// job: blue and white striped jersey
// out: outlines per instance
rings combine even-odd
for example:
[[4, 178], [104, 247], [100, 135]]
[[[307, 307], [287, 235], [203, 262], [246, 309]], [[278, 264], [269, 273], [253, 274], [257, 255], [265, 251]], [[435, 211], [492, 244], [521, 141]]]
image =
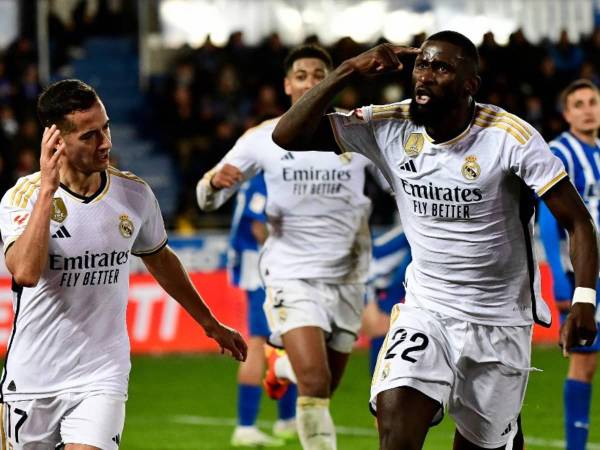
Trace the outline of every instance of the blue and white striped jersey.
[[411, 261], [410, 249], [408, 242], [401, 226], [397, 226], [373, 239], [372, 254], [372, 258], [369, 270], [369, 274], [368, 283], [373, 284], [376, 289], [387, 289], [391, 286], [397, 283], [403, 284], [406, 267]]
[[[551, 150], [563, 163], [571, 181], [583, 199], [594, 221], [597, 228], [600, 224], [600, 140], [596, 139], [596, 145], [592, 146], [579, 140], [571, 132], [564, 132], [550, 143]], [[570, 300], [574, 289], [568, 275], [572, 268], [568, 254], [568, 245], [565, 232], [558, 224], [546, 205], [542, 203], [540, 207], [539, 223], [541, 235], [546, 254], [546, 258], [551, 267], [554, 284], [554, 295], [557, 300]]]
[[229, 277], [232, 284], [247, 290], [254, 290], [260, 287], [261, 283], [258, 266], [258, 258], [260, 245], [252, 233], [252, 221], [259, 221], [266, 224], [267, 218], [265, 212], [267, 193], [263, 173], [261, 172], [241, 185], [236, 198], [236, 205], [232, 220], [227, 262]]
[[378, 301], [380, 309], [389, 314], [393, 305], [403, 300], [405, 296], [404, 283], [406, 270], [412, 259], [409, 244], [401, 226], [397, 226], [373, 239], [371, 264], [369, 268], [368, 289], [368, 301]]

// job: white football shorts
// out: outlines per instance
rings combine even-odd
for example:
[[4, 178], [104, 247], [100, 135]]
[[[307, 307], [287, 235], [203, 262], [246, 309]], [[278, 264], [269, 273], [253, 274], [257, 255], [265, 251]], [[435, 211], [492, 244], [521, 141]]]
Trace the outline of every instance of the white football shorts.
[[319, 327], [327, 334], [327, 347], [342, 353], [350, 353], [357, 338], [361, 323], [361, 316], [364, 306], [365, 284], [335, 284], [314, 280], [299, 280], [276, 280], [267, 285], [267, 297], [263, 307], [271, 330], [269, 341], [272, 345], [283, 347], [281, 336], [292, 329], [309, 326]]
[[521, 410], [529, 374], [532, 370], [530, 363], [532, 326], [498, 326], [480, 325], [444, 316], [432, 311], [405, 304], [397, 304], [392, 311], [390, 328], [379, 354], [371, 389], [370, 406], [376, 413], [376, 399], [378, 394], [384, 391], [403, 386], [411, 387], [423, 393], [440, 404], [440, 410], [432, 425], [442, 420], [445, 409], [452, 416], [461, 435], [471, 442], [483, 448], [497, 448], [506, 445], [516, 434], [516, 421]]
[[125, 419], [125, 399], [124, 395], [105, 393], [66, 393], [53, 397], [19, 401], [10, 401], [2, 405], [2, 434], [5, 439], [4, 448], [16, 450], [52, 450], [64, 444], [83, 444], [97, 447], [103, 450], [115, 450], [119, 447]]

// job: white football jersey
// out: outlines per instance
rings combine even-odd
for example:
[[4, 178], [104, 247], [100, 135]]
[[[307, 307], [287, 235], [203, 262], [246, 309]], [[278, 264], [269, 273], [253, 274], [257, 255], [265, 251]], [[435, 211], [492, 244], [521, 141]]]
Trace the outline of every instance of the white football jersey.
[[[111, 168], [102, 174], [102, 183], [98, 191], [90, 197], [81, 197], [62, 185], [54, 195], [49, 234], [48, 262], [36, 287], [26, 288], [13, 284], [15, 317], [0, 389], [4, 398], [15, 401], [53, 396], [65, 392], [109, 391], [126, 395], [130, 367], [129, 346], [125, 317], [128, 296], [130, 255], [144, 256], [158, 251], [166, 245], [167, 236], [158, 204], [149, 186], [134, 175]], [[38, 173], [19, 179], [16, 185], [5, 194], [0, 203], [0, 226], [5, 253], [24, 230], [39, 193], [40, 177]]]
[[549, 326], [551, 317], [548, 307], [541, 299], [539, 275], [532, 241], [535, 199], [534, 192], [541, 196], [566, 175], [562, 163], [553, 155], [540, 135], [527, 123], [495, 106], [477, 104], [471, 124], [461, 135], [446, 143], [434, 143], [423, 127], [416, 126], [410, 119], [409, 103], [404, 102], [383, 106], [367, 106], [347, 114], [331, 114], [330, 118], [338, 144], [342, 150], [362, 153], [373, 161], [382, 172], [394, 190], [403, 226], [412, 251], [413, 261], [406, 272], [407, 300], [456, 318], [481, 324], [498, 325], [526, 325], [533, 320]]
[[366, 168], [374, 168], [369, 160], [363, 156], [349, 153], [341, 155], [316, 151], [300, 152], [289, 152], [276, 145], [272, 140], [271, 135], [278, 119], [272, 119], [246, 132], [213, 170], [209, 171], [197, 185], [197, 200], [202, 209], [210, 210], [220, 207], [240, 186], [214, 191], [210, 186], [209, 181], [215, 171], [227, 163], [240, 168], [246, 180], [252, 178], [258, 171], [263, 170], [267, 191], [266, 213], [268, 218], [269, 236], [261, 252], [260, 263], [261, 274], [265, 281], [283, 279], [318, 279], [334, 283], [352, 283], [365, 281], [370, 257], [370, 238], [368, 224], [371, 202], [364, 194]]

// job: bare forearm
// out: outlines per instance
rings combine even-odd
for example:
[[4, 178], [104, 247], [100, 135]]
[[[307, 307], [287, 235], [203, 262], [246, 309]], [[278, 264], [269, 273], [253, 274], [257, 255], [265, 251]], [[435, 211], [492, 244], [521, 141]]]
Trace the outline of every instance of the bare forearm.
[[7, 267], [19, 285], [27, 287], [35, 286], [39, 280], [48, 260], [48, 250], [49, 228], [50, 216], [52, 208], [52, 202], [53, 192], [45, 191], [40, 193], [33, 209], [27, 225], [23, 233], [10, 248], [6, 256], [6, 263]]
[[212, 313], [194, 286], [190, 278], [178, 257], [169, 247], [165, 247], [162, 251], [155, 255], [144, 257], [143, 260], [150, 272], [166, 292], [180, 304], [194, 319], [198, 323], [206, 329], [214, 325], [215, 319]]
[[346, 61], [335, 70], [316, 86], [302, 96], [281, 118], [278, 122], [272, 136], [274, 142], [281, 147], [290, 150], [320, 150], [319, 145], [327, 144], [315, 138], [319, 126], [323, 124], [325, 114], [336, 94], [346, 86], [355, 73], [351, 63]]
[[585, 287], [595, 289], [598, 278], [598, 252], [596, 231], [591, 219], [588, 221], [583, 221], [577, 224], [569, 234], [570, 242], [570, 256], [575, 275], [575, 287]]

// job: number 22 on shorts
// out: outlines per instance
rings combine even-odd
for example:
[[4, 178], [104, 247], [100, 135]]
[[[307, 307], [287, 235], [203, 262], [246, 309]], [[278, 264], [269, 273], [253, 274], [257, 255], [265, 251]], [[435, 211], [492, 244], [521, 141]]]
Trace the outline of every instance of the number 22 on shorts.
[[[385, 355], [384, 359], [392, 359], [396, 357], [400, 351], [400, 346], [404, 349], [400, 354], [401, 359], [411, 363], [414, 363], [418, 360], [410, 354], [426, 349], [429, 343], [429, 338], [424, 334], [420, 332], [415, 332], [409, 337], [409, 332], [403, 328], [397, 328], [391, 337], [392, 343]], [[410, 343], [414, 343], [414, 345], [406, 346]]]

